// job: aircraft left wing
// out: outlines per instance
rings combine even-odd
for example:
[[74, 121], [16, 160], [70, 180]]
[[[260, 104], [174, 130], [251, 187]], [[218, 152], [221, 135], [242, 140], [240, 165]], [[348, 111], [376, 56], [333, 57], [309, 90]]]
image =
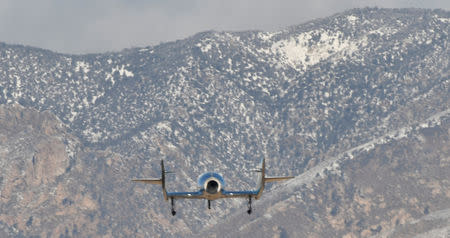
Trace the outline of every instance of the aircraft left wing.
[[168, 191], [167, 196], [174, 199], [182, 198], [185, 199], [203, 199], [204, 197], [202, 192], [200, 191], [196, 191], [194, 192], [169, 192]]

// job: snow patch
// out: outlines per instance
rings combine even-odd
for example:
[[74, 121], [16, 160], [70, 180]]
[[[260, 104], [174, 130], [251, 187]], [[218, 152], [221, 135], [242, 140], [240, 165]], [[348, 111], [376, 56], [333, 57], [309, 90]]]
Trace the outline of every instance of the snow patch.
[[101, 137], [102, 139], [102, 132], [99, 131], [95, 132], [94, 132], [92, 128], [88, 129], [83, 131], [83, 135], [87, 137], [90, 141], [94, 143], [98, 142]]
[[436, 19], [444, 23], [450, 23], [450, 18], [438, 18]]
[[166, 121], [165, 122], [161, 122], [156, 125], [156, 128], [159, 130], [165, 130], [171, 133], [172, 131], [171, 127], [170, 126], [170, 122]]
[[280, 32], [271, 33], [273, 32], [259, 32], [257, 35], [257, 37], [264, 41], [269, 41], [271, 40], [273, 36], [277, 35]]
[[176, 150], [178, 148], [176, 146], [169, 142], [168, 141], [166, 145], [167, 147], [168, 148], [172, 150]]
[[94, 104], [95, 104], [96, 100], [101, 96], [103, 95], [97, 96], [99, 95], [94, 95], [92, 98], [92, 99], [91, 103]]
[[[113, 68], [112, 67], [111, 73], [106, 73], [106, 80], [110, 80], [114, 86], [115, 82], [113, 76], [115, 72], [118, 72], [120, 76], [124, 76], [125, 75], [127, 77], [134, 77], [134, 73], [133, 72], [126, 69], [124, 64], [119, 67], [118, 65]], [[129, 66], [128, 64], [127, 67]]]
[[89, 63], [82, 61], [77, 61], [76, 63], [75, 72], [80, 72], [80, 71], [84, 73], [88, 73], [90, 71], [90, 67]]
[[213, 46], [209, 43], [205, 45], [200, 44], [202, 43], [197, 43], [196, 46], [200, 48], [200, 49], [203, 53], [207, 53], [212, 47]]
[[307, 67], [314, 65], [333, 56], [338, 56], [342, 57], [346, 54], [351, 54], [358, 49], [358, 42], [353, 41], [344, 38], [344, 34], [341, 32], [335, 32], [315, 30], [313, 31], [302, 33], [295, 37], [288, 39], [279, 41], [273, 44], [271, 48], [273, 52], [280, 54], [283, 63], [299, 70], [306, 70]]
[[122, 65], [120, 69], [119, 66], [117, 66], [114, 68], [112, 70], [111, 74], [114, 74], [115, 72], [119, 72], [120, 76], [126, 75], [124, 76], [129, 77], [133, 77], [134, 75], [134, 73], [126, 69], [125, 70], [125, 65]]
[[375, 34], [381, 36], [385, 36], [392, 35], [398, 32], [398, 29], [393, 28], [385, 26], [379, 28], [368, 32], [368, 35], [373, 34]]
[[71, 115], [69, 119], [68, 118], [69, 122], [71, 122], [72, 123], [77, 115], [78, 113], [74, 111], [71, 111], [70, 113]]
[[88, 102], [87, 98], [83, 98], [82, 103], [83, 101], [83, 103], [87, 108], [89, 105], [89, 100]]
[[350, 16], [347, 16], [347, 19], [349, 22], [350, 23], [353, 25], [355, 25], [355, 24], [358, 19], [358, 17], [352, 15], [348, 15]]

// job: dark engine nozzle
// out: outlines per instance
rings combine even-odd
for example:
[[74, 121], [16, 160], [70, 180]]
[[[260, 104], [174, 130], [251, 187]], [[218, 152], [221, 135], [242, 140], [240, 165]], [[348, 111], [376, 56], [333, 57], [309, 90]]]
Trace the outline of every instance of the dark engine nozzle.
[[219, 188], [219, 184], [218, 182], [214, 180], [211, 180], [207, 182], [206, 188], [206, 192], [210, 194], [214, 194], [218, 192]]

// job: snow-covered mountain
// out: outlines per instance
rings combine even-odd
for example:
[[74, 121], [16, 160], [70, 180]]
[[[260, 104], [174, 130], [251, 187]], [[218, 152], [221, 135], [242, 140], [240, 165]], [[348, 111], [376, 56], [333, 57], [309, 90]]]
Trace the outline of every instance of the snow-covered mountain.
[[[365, 168], [359, 159], [368, 158], [378, 166], [387, 162], [386, 169], [395, 168], [394, 160], [383, 161], [364, 153], [381, 154], [379, 147], [395, 150], [402, 141], [418, 154], [423, 152], [413, 138], [423, 144], [428, 142], [420, 136], [431, 127], [443, 133], [433, 136], [445, 149], [438, 148], [436, 167], [448, 170], [449, 64], [449, 11], [439, 10], [366, 8], [356, 9], [275, 32], [203, 32], [186, 39], [151, 47], [128, 49], [117, 53], [67, 55], [30, 47], [0, 44], [0, 131], [1, 199], [0, 226], [7, 235], [128, 236], [179, 236], [219, 230], [235, 225], [226, 218], [240, 216], [236, 221], [265, 225], [260, 216], [268, 218], [271, 213], [263, 209], [264, 204], [289, 204], [291, 211], [312, 207], [306, 217], [327, 224], [320, 208], [331, 206], [325, 202], [317, 204], [297, 194], [311, 190], [308, 184], [320, 186], [314, 191], [329, 192], [334, 182], [326, 179], [333, 175], [346, 180], [346, 174]], [[158, 176], [160, 159], [164, 159], [177, 176], [169, 178], [169, 190], [196, 190], [196, 177], [204, 171], [212, 170], [222, 172], [232, 190], [256, 186], [255, 175], [241, 172], [255, 167], [262, 156], [267, 158], [269, 175], [300, 175], [288, 184], [272, 186], [263, 197], [259, 214], [249, 218], [245, 212], [245, 200], [216, 201], [212, 211], [206, 211], [202, 201], [177, 201], [179, 213], [175, 218], [169, 217], [169, 206], [164, 202], [159, 188], [130, 184], [131, 177]], [[338, 221], [320, 235], [353, 233], [357, 236], [375, 235], [396, 227], [387, 222], [378, 231], [376, 220], [365, 219], [371, 212], [360, 213], [357, 206], [353, 217], [349, 215], [344, 222]], [[449, 182], [444, 173], [434, 177], [441, 188], [435, 195], [441, 201], [427, 207], [427, 214], [450, 208]], [[282, 208], [274, 227], [285, 235], [302, 234], [295, 230], [295, 215], [285, 215], [290, 223], [282, 222]], [[425, 214], [412, 213], [404, 207], [404, 224], [422, 218]], [[336, 207], [343, 208], [356, 201], [342, 198]], [[427, 164], [411, 155], [408, 163]], [[356, 184], [361, 175], [349, 176], [350, 184]], [[249, 225], [240, 230], [252, 232], [257, 229]], [[346, 224], [355, 224], [362, 219], [366, 221], [360, 227]], [[391, 207], [390, 199], [379, 214]], [[416, 198], [418, 204], [430, 197]], [[300, 224], [310, 224], [300, 218]], [[373, 228], [375, 232], [363, 232]]]

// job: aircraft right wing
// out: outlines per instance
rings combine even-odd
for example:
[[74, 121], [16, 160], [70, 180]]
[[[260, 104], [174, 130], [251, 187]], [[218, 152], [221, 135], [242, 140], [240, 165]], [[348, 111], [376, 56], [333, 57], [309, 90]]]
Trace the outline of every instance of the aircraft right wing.
[[258, 193], [258, 191], [249, 190], [235, 191], [231, 191], [223, 190], [222, 193], [223, 197], [228, 198], [234, 198], [243, 197], [248, 198], [249, 196], [252, 197], [256, 197], [256, 196]]

